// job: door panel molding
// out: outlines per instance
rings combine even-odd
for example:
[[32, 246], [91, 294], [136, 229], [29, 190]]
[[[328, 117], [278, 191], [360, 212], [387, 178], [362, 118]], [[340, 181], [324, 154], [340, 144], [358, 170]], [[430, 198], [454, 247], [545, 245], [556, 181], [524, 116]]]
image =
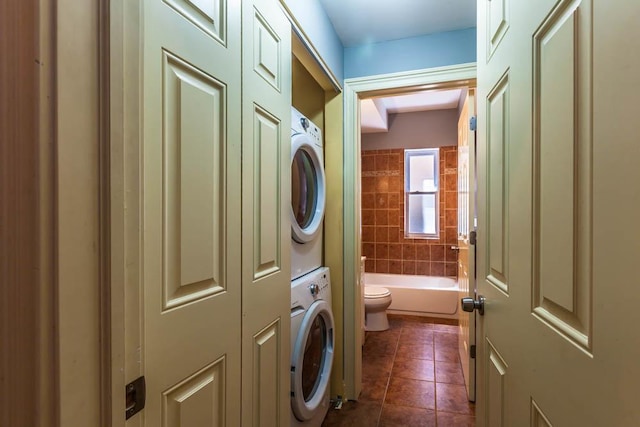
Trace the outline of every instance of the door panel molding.
[[592, 224], [591, 215], [592, 169], [593, 149], [591, 125], [592, 115], [591, 7], [589, 1], [569, 0], [558, 3], [534, 34], [533, 59], [533, 125], [533, 259], [533, 288], [532, 309], [535, 316], [553, 329], [587, 351], [591, 350], [592, 286]]
[[505, 421], [506, 400], [508, 395], [507, 384], [507, 377], [508, 365], [492, 343], [488, 337], [485, 337], [486, 343], [485, 349], [486, 353], [485, 362], [486, 381], [485, 386], [485, 399], [487, 411], [485, 413], [485, 426], [496, 427], [506, 426]]
[[282, 91], [282, 80], [281, 61], [284, 53], [280, 44], [280, 38], [267, 21], [258, 10], [254, 10], [254, 24], [253, 28], [254, 40], [254, 71], [278, 91]]
[[486, 109], [488, 126], [486, 131], [487, 151], [487, 206], [486, 210], [487, 220], [487, 228], [485, 241], [487, 266], [484, 271], [488, 272], [486, 280], [506, 295], [509, 295], [508, 275], [509, 253], [508, 245], [509, 239], [509, 231], [508, 227], [509, 219], [508, 211], [509, 201], [509, 182], [508, 177], [509, 163], [509, 112], [510, 108], [509, 83], [509, 69], [498, 80], [493, 89], [488, 93]]
[[218, 41], [224, 46], [227, 41], [227, 15], [225, 0], [164, 0], [167, 4], [188, 20], [210, 36]]
[[288, 383], [283, 384], [280, 380], [282, 376], [280, 360], [283, 356], [283, 349], [286, 355], [289, 346], [282, 342], [282, 336], [281, 332], [282, 322], [278, 318], [254, 336], [254, 344], [252, 353], [253, 361], [253, 404], [251, 426], [272, 426], [282, 425], [287, 416], [280, 411], [280, 397], [282, 393], [282, 387], [287, 388]]
[[489, 60], [503, 39], [509, 28], [509, 6], [511, 0], [492, 0], [488, 2], [488, 13], [486, 14], [487, 24], [487, 38], [486, 42], [487, 60]]
[[224, 402], [226, 377], [225, 357], [221, 357], [206, 367], [163, 392], [162, 405], [162, 427], [180, 427], [184, 426], [221, 427], [226, 425], [227, 414]]
[[531, 427], [552, 427], [551, 423], [543, 412], [540, 408], [537, 402], [531, 397]]
[[280, 231], [282, 226], [282, 198], [281, 177], [284, 172], [282, 168], [282, 149], [283, 129], [280, 120], [261, 107], [254, 105], [254, 132], [252, 136], [254, 145], [253, 160], [254, 215], [253, 258], [254, 280], [282, 271], [282, 240]]
[[[225, 264], [226, 199], [224, 195], [225, 170], [224, 127], [225, 121], [224, 102], [227, 96], [225, 86], [201, 70], [185, 62], [177, 56], [163, 50], [163, 173], [163, 224], [162, 228], [164, 257], [163, 288], [163, 310], [167, 310], [224, 292], [227, 282]], [[201, 123], [211, 123], [206, 128]]]

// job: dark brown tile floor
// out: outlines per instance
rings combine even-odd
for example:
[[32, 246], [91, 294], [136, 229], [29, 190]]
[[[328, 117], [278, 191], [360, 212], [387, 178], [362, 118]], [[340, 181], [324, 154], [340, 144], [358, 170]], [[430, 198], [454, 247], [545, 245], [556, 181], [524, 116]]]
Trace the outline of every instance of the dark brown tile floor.
[[456, 427], [475, 426], [475, 409], [473, 403], [468, 402], [458, 351], [457, 327], [452, 321], [422, 317], [389, 315], [391, 329], [381, 332], [367, 332], [363, 352], [363, 384], [361, 394], [357, 402], [351, 401], [344, 403], [340, 410], [331, 409], [322, 425], [326, 427], [344, 426], [363, 427], [418, 427], [423, 426]]

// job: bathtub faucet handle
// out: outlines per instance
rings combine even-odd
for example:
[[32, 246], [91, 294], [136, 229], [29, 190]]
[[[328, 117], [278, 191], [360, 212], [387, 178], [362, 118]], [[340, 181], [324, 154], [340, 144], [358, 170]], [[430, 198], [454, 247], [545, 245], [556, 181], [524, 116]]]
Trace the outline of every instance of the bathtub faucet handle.
[[480, 315], [484, 315], [485, 297], [479, 296], [477, 301], [471, 297], [466, 297], [461, 299], [461, 306], [464, 312], [472, 312], [477, 309]]

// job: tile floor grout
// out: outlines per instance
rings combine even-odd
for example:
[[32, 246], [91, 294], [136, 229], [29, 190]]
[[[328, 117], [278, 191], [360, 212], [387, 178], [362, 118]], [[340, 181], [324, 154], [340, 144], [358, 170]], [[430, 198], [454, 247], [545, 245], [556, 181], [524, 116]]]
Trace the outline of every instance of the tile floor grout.
[[[382, 415], [382, 412], [388, 389], [391, 381], [391, 377], [393, 372], [393, 369], [395, 362], [400, 341], [399, 338], [395, 346], [393, 357], [393, 362], [391, 368], [391, 370], [386, 382], [385, 391], [384, 390], [382, 401], [383, 403], [380, 408], [377, 421], [376, 423], [376, 427], [380, 424]], [[365, 340], [366, 342], [366, 337]]]
[[[457, 329], [453, 321], [390, 315], [391, 328], [387, 331], [374, 333], [368, 332], [363, 350], [363, 389], [358, 402], [345, 402], [342, 410], [330, 410], [322, 426], [328, 427], [338, 426], [379, 427], [405, 425], [416, 426], [475, 426], [474, 405], [467, 402], [461, 364], [457, 352]], [[448, 360], [436, 360], [450, 357], [458, 365], [453, 367]], [[431, 369], [423, 369], [424, 365], [421, 361], [431, 365]], [[413, 386], [413, 392], [404, 393], [403, 386], [410, 390]], [[418, 349], [421, 344], [427, 353], [421, 353]], [[384, 387], [381, 394], [376, 394], [380, 386]], [[433, 390], [432, 396], [427, 390]], [[446, 393], [452, 393], [448, 399]], [[437, 403], [440, 395], [441, 404]]]

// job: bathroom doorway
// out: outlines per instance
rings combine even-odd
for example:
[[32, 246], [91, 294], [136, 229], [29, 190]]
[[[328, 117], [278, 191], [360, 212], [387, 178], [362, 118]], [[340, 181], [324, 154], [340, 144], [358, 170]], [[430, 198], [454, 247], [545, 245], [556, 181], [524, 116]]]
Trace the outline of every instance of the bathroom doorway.
[[[398, 351], [404, 358], [393, 363], [393, 374], [405, 362], [419, 366], [419, 370], [433, 371], [433, 366], [440, 375], [430, 376], [425, 385], [434, 386], [441, 384], [459, 388], [457, 395], [463, 394], [463, 384], [470, 402], [475, 400], [475, 360], [470, 356], [475, 347], [475, 317], [459, 309], [460, 299], [474, 292], [474, 247], [470, 242], [475, 217], [474, 182], [474, 133], [471, 128], [475, 108], [474, 89], [464, 88], [434, 89], [412, 93], [362, 99], [360, 115], [361, 131], [361, 248], [365, 267], [361, 286], [364, 290], [365, 330], [376, 331], [388, 314], [417, 316], [436, 321], [443, 319], [452, 320], [447, 337], [456, 339], [457, 354], [450, 355], [451, 346], [428, 335], [429, 345], [407, 351], [407, 336], [395, 337]], [[367, 333], [363, 350], [363, 389], [360, 396], [371, 394], [371, 361], [379, 357], [379, 333]], [[380, 292], [390, 296], [385, 311], [380, 312]], [[442, 375], [443, 368], [460, 375]], [[414, 379], [412, 373], [400, 373]]]
[[[360, 122], [361, 101], [389, 96], [448, 89], [475, 89], [475, 63], [463, 65], [367, 78], [346, 80], [344, 93], [345, 101], [345, 197], [344, 201], [345, 211], [345, 228], [344, 241], [345, 267], [344, 272], [345, 280], [344, 299], [346, 308], [345, 313], [345, 389], [347, 398], [357, 398], [361, 391], [362, 379], [362, 348], [358, 344], [363, 342], [360, 315], [363, 309], [360, 305], [362, 292], [362, 288], [359, 278], [360, 272], [358, 267], [362, 253], [362, 237], [361, 232], [362, 216], [361, 209], [362, 195], [360, 183], [362, 169], [361, 154], [362, 144]], [[457, 241], [450, 246], [457, 246]], [[459, 233], [454, 232], [454, 238]]]

